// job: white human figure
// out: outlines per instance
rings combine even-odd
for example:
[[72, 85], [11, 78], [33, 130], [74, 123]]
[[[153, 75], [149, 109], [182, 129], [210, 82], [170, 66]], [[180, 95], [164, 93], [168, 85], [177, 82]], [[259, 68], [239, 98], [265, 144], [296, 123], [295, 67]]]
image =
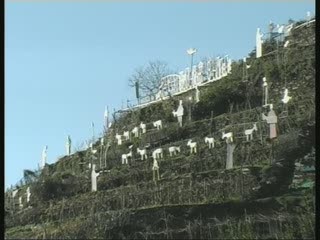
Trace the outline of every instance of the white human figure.
[[263, 34], [260, 32], [260, 28], [257, 28], [256, 39], [256, 58], [260, 58], [262, 55], [262, 46], [263, 40], [262, 41]]
[[182, 104], [182, 100], [179, 100], [179, 106], [177, 110], [178, 111], [173, 111], [172, 114], [173, 112], [173, 116], [178, 118], [178, 121], [180, 125], [181, 128], [182, 126], [182, 120], [184, 113], [184, 109]]
[[226, 138], [226, 143], [232, 143], [233, 141], [233, 133], [231, 132], [225, 133], [223, 130], [222, 135], [222, 139]]
[[176, 155], [178, 151], [180, 154], [181, 151], [180, 146], [172, 146], [168, 148], [170, 156]]
[[31, 192], [30, 191], [30, 187], [28, 187], [26, 192], [27, 200], [27, 204], [30, 200]]
[[123, 135], [125, 139], [126, 140], [130, 140], [130, 131], [124, 131]]
[[131, 131], [134, 135], [134, 137], [139, 137], [139, 127], [134, 127], [132, 131]]
[[163, 158], [163, 149], [161, 148], [157, 148], [159, 149], [154, 150], [152, 154], [153, 159], [159, 159]]
[[22, 208], [23, 208], [22, 200], [22, 196], [20, 196], [19, 199], [19, 207]]
[[257, 131], [257, 126], [255, 122], [253, 125], [253, 128], [245, 130], [246, 140], [247, 141], [252, 140], [253, 138], [253, 131]]
[[290, 96], [288, 96], [288, 89], [286, 88], [284, 92], [284, 96], [281, 101], [285, 104], [287, 104], [292, 97]]
[[98, 171], [98, 174], [95, 170], [96, 165], [94, 164], [92, 164], [91, 180], [91, 188], [92, 192], [97, 191], [97, 178], [100, 174]]
[[197, 153], [197, 142], [192, 142], [192, 140], [189, 140], [187, 143], [187, 144], [190, 148], [190, 152], [192, 155], [193, 151], [195, 153]]
[[205, 137], [205, 143], [208, 143], [209, 149], [216, 147], [215, 146], [215, 141], [213, 137]]
[[43, 150], [42, 152], [42, 156], [41, 160], [40, 169], [43, 169], [46, 163], [47, 157], [47, 152], [48, 146], [46, 145]]
[[160, 180], [159, 170], [159, 166], [157, 161], [154, 157], [152, 169], [153, 173], [153, 181], [156, 181], [156, 176], [155, 176], [157, 173], [157, 180]]
[[122, 145], [122, 135], [116, 134], [116, 136], [115, 136], [117, 140], [117, 144], [120, 145]]
[[267, 77], [263, 77], [263, 86], [262, 84], [263, 88], [264, 100], [263, 106], [267, 106], [268, 104], [268, 84], [266, 78]]
[[145, 149], [141, 149], [137, 148], [137, 153], [139, 153], [141, 157], [141, 160], [143, 160], [145, 159], [143, 158], [148, 159], [147, 154], [147, 150]]
[[162, 128], [162, 120], [158, 120], [154, 122], [153, 121], [153, 126], [157, 128], [157, 130], [163, 129]]
[[273, 104], [270, 104], [270, 111], [269, 111], [267, 116], [265, 116], [262, 112], [262, 119], [267, 121], [268, 125], [269, 123], [269, 128], [270, 130], [269, 135], [270, 139], [276, 138], [277, 136], [276, 126], [277, 122], [277, 117], [273, 109]]
[[66, 148], [66, 152], [68, 156], [71, 154], [71, 139], [69, 134], [67, 137]]
[[200, 89], [199, 91], [198, 86], [196, 86], [195, 91], [196, 89], [195, 100], [197, 104], [200, 100]]
[[142, 121], [140, 124], [140, 128], [142, 129], [142, 133], [146, 133], [146, 123], [145, 125]]

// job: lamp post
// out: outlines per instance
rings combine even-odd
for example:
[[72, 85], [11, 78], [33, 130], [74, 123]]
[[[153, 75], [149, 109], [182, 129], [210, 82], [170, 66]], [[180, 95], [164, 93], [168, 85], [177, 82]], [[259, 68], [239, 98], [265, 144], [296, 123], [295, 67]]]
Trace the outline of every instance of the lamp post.
[[194, 48], [191, 48], [187, 50], [187, 54], [190, 55], [191, 55], [191, 63], [190, 70], [189, 83], [191, 87], [192, 81], [192, 73], [193, 59], [193, 55], [198, 51]]

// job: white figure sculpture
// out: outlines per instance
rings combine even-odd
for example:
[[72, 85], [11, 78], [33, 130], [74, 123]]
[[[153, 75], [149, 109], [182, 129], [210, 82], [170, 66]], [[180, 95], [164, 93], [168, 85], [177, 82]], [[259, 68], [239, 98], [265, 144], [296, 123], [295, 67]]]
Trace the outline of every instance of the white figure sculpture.
[[268, 84], [266, 78], [267, 77], [263, 77], [263, 89], [264, 99], [263, 106], [268, 106]]
[[122, 145], [122, 135], [116, 134], [116, 136], [115, 136], [117, 140], [117, 144], [120, 145]]
[[231, 132], [225, 133], [223, 130], [222, 135], [222, 139], [226, 138], [226, 143], [232, 143], [233, 141], [233, 133]]
[[40, 169], [43, 169], [46, 163], [47, 157], [47, 152], [48, 146], [46, 145], [43, 150], [42, 153], [42, 157], [40, 167]]
[[205, 137], [205, 143], [208, 143], [209, 147], [209, 149], [216, 147], [215, 146], [215, 141], [213, 137]]
[[245, 130], [246, 140], [247, 141], [252, 140], [253, 138], [253, 131], [257, 131], [257, 126], [255, 122], [253, 125], [253, 128]]
[[195, 100], [197, 104], [200, 100], [200, 89], [199, 91], [198, 86], [196, 86], [195, 91], [196, 89]]
[[131, 131], [134, 135], [134, 137], [139, 137], [139, 127], [134, 127], [132, 131]]
[[66, 149], [66, 154], [69, 156], [71, 153], [71, 140], [70, 135], [67, 136]]
[[172, 146], [168, 148], [170, 156], [170, 157], [177, 154], [179, 152], [180, 154], [181, 151], [180, 146]]
[[285, 104], [287, 104], [292, 97], [290, 96], [288, 96], [288, 89], [286, 88], [284, 92], [284, 96], [281, 101]]
[[269, 125], [270, 130], [269, 135], [270, 139], [276, 138], [277, 136], [276, 125], [277, 121], [277, 117], [273, 109], [273, 104], [270, 104], [270, 111], [269, 111], [267, 116], [265, 116], [262, 112], [262, 119], [267, 121], [267, 122]]
[[262, 43], [263, 43], [262, 39], [263, 35], [260, 31], [260, 28], [257, 28], [256, 39], [256, 58], [260, 58], [262, 55]]
[[173, 112], [173, 116], [178, 118], [178, 121], [181, 128], [182, 126], [182, 119], [184, 118], [182, 118], [184, 114], [184, 109], [182, 104], [182, 100], [179, 100], [179, 106], [177, 110], [178, 111], [173, 111], [172, 114]]
[[124, 131], [123, 135], [125, 139], [126, 140], [130, 140], [130, 131]]
[[163, 129], [162, 128], [162, 120], [158, 120], [154, 122], [153, 121], [153, 126], [157, 128], [157, 130]]
[[28, 187], [26, 192], [27, 200], [27, 204], [30, 200], [31, 192], [30, 191], [30, 187]]
[[22, 196], [20, 196], [19, 199], [19, 207], [22, 208], [23, 208], [22, 200]]
[[146, 123], [145, 125], [142, 121], [140, 124], [140, 128], [142, 129], [142, 133], [146, 133]]
[[[129, 157], [132, 158], [132, 150], [130, 150], [131, 151], [127, 154], [122, 154], [122, 164], [128, 164], [128, 159]], [[128, 147], [131, 149], [132, 145], [131, 147]]]
[[98, 174], [95, 170], [96, 165], [94, 164], [92, 164], [91, 180], [92, 186], [92, 192], [97, 191], [97, 178], [100, 174], [98, 171]]
[[137, 153], [139, 153], [141, 157], [141, 160], [143, 160], [145, 159], [143, 158], [148, 159], [147, 154], [147, 153], [146, 149], [141, 149], [137, 148]]
[[190, 152], [192, 155], [193, 151], [195, 153], [197, 153], [197, 142], [192, 142], [192, 140], [189, 140], [187, 143], [187, 144], [190, 148]]
[[155, 176], [157, 173], [157, 180], [160, 180], [159, 170], [159, 166], [157, 161], [154, 157], [152, 169], [153, 173], [153, 181], [156, 181], [156, 176]]
[[159, 159], [163, 158], [163, 149], [161, 148], [157, 148], [159, 149], [154, 150], [152, 154], [153, 159]]

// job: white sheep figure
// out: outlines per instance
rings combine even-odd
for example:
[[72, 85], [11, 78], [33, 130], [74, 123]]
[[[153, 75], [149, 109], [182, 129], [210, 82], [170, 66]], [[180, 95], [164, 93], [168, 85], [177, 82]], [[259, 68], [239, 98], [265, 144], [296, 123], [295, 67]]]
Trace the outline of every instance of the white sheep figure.
[[132, 131], [131, 131], [134, 135], [135, 137], [139, 137], [139, 128], [138, 127], [134, 127]]
[[126, 140], [130, 140], [130, 131], [124, 131], [123, 135], [125, 139]]
[[231, 132], [225, 133], [223, 130], [222, 135], [222, 139], [226, 138], [226, 142], [229, 143], [233, 142], [233, 133]]
[[252, 140], [253, 138], [253, 131], [257, 131], [257, 126], [255, 122], [253, 125], [253, 128], [245, 130], [246, 140], [247, 141]]
[[176, 155], [178, 151], [180, 154], [181, 151], [180, 146], [172, 146], [168, 148], [170, 155], [171, 156]]
[[215, 141], [213, 137], [205, 137], [205, 143], [208, 143], [209, 149], [216, 147], [215, 146]]
[[157, 148], [159, 149], [154, 150], [152, 154], [153, 159], [158, 159], [163, 158], [163, 149], [161, 148]]
[[157, 128], [157, 130], [163, 129], [162, 128], [162, 120], [158, 120], [154, 122], [153, 121], [153, 126]]
[[197, 153], [197, 142], [192, 142], [192, 140], [189, 140], [187, 144], [189, 147], [190, 145], [190, 151], [191, 155], [193, 152], [196, 153]]
[[117, 143], [118, 145], [122, 145], [122, 135], [116, 134], [115, 138], [117, 139]]
[[147, 153], [146, 149], [141, 149], [137, 148], [137, 154], [138, 152], [141, 156], [141, 160], [143, 160], [145, 159], [143, 158], [148, 159], [147, 154]]
[[132, 150], [129, 150], [131, 151], [127, 154], [122, 154], [122, 164], [128, 164], [128, 158], [131, 157], [132, 159]]
[[142, 121], [140, 124], [140, 128], [142, 129], [142, 133], [146, 133], [146, 123], [145, 125]]

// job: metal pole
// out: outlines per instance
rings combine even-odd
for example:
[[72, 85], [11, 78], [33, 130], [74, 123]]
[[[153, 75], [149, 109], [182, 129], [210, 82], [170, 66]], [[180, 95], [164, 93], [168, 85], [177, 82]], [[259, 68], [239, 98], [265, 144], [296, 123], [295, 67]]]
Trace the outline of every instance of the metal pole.
[[192, 84], [192, 73], [193, 59], [193, 52], [191, 55], [191, 61], [190, 72], [190, 76], [189, 83], [191, 87]]

